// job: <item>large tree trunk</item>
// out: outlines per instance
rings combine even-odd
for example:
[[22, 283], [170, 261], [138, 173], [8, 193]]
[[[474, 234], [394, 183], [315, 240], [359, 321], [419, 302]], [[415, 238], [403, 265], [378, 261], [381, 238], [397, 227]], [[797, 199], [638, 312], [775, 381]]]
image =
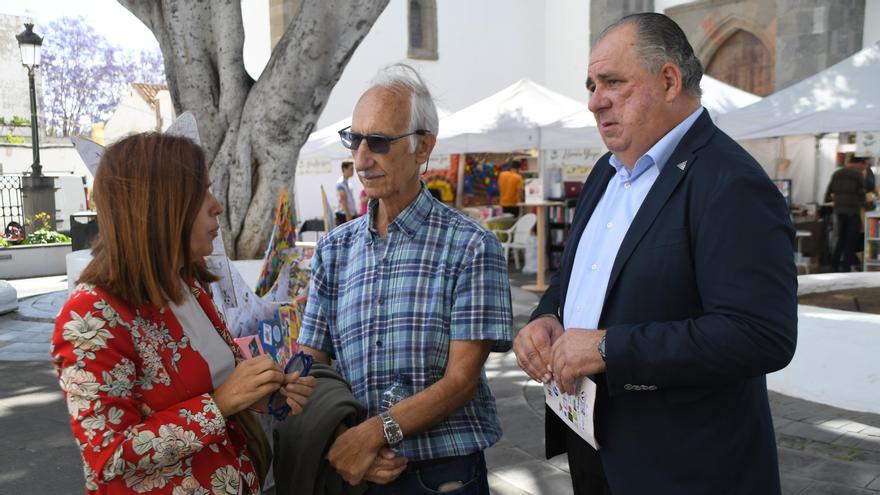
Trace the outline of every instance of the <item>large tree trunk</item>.
[[214, 192], [226, 208], [221, 221], [228, 255], [236, 259], [261, 257], [271, 234], [279, 187], [292, 187], [298, 152], [310, 134], [346, 64], [387, 4], [389, 0], [304, 0], [298, 13], [275, 48], [265, 69], [256, 82], [245, 72], [242, 53], [244, 34], [239, 1], [161, 0], [117, 0], [148, 26], [157, 38], [165, 60], [166, 77], [177, 112], [192, 111], [197, 118], [201, 140], [207, 154]]

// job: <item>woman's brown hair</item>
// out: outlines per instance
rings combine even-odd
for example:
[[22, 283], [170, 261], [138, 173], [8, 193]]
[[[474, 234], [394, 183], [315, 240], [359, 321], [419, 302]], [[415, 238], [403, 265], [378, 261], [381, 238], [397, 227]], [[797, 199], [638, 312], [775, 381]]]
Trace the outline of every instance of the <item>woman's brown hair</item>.
[[193, 278], [206, 283], [217, 279], [207, 271], [202, 258], [193, 259], [190, 246], [192, 227], [209, 186], [208, 170], [204, 153], [200, 147], [187, 138], [153, 133], [143, 133], [124, 138], [106, 149], [100, 161], [94, 180], [94, 201], [97, 211], [99, 234], [93, 246], [93, 259], [81, 274], [79, 282], [95, 285], [136, 306], [149, 302], [161, 308], [171, 301], [181, 305], [184, 295], [179, 276]]

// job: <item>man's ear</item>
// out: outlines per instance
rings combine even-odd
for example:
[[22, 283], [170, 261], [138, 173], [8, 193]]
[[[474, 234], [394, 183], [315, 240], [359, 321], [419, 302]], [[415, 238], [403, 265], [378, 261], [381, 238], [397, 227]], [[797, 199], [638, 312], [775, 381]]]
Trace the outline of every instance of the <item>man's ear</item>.
[[432, 133], [426, 133], [418, 138], [416, 150], [415, 154], [417, 162], [420, 165], [427, 161], [436, 143], [436, 135]]
[[677, 65], [670, 63], [665, 63], [660, 70], [660, 75], [663, 81], [664, 85], [665, 100], [668, 102], [675, 100], [681, 93], [683, 89], [683, 81], [681, 71]]

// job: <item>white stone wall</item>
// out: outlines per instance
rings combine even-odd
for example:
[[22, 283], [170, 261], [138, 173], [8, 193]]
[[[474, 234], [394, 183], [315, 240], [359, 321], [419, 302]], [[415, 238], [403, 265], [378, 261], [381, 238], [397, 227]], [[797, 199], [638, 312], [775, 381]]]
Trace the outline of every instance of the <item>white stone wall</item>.
[[109, 145], [121, 138], [133, 133], [156, 130], [157, 120], [155, 111], [134, 88], [129, 87], [128, 92], [120, 101], [117, 108], [105, 124], [105, 144]]
[[[87, 168], [71, 144], [44, 144], [41, 140], [40, 153], [40, 160], [43, 167], [42, 171], [43, 175], [74, 175], [87, 177], [88, 183], [92, 183], [92, 177]], [[16, 144], [0, 143], [0, 174], [12, 174], [19, 175], [29, 170], [33, 162], [32, 149], [30, 144]]]
[[[407, 0], [392, 0], [355, 53], [333, 91], [316, 128], [320, 128], [350, 115], [358, 97], [381, 66], [398, 62], [406, 62], [418, 68], [426, 79], [440, 106], [451, 111], [456, 111], [492, 94], [524, 77], [581, 101], [586, 97], [583, 86], [589, 50], [589, 2], [585, 0], [445, 0], [438, 2], [438, 61], [407, 60]], [[268, 29], [268, 2], [247, 0], [242, 3], [246, 33], [245, 62], [252, 76], [258, 77], [269, 56]]]
[[[22, 17], [7, 15], [0, 15], [0, 116], [8, 122], [14, 115], [30, 119], [31, 114], [30, 109], [29, 82], [26, 68], [22, 66], [19, 47], [15, 36], [24, 31], [24, 23], [27, 19]], [[41, 92], [39, 68], [36, 73], [37, 95]], [[43, 35], [38, 24], [34, 29], [37, 34]], [[30, 132], [28, 128], [24, 135], [30, 136]]]
[[865, 5], [865, 22], [863, 34], [863, 47], [868, 47], [880, 41], [880, 1], [874, 0], [866, 0]]

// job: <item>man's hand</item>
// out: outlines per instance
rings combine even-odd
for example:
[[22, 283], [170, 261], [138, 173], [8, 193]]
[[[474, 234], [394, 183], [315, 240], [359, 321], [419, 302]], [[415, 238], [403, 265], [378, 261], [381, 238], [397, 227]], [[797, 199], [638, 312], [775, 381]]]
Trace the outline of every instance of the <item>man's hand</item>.
[[563, 334], [563, 326], [552, 314], [535, 319], [519, 331], [513, 343], [513, 349], [519, 366], [533, 380], [544, 383], [550, 381], [551, 377], [550, 369], [551, 359], [551, 351], [555, 341]]
[[382, 447], [379, 451], [364, 477], [368, 481], [382, 485], [387, 484], [395, 480], [406, 469], [407, 463], [407, 458], [401, 456], [397, 456], [392, 450], [386, 447]]
[[565, 331], [562, 336], [556, 339], [552, 347], [551, 366], [553, 376], [561, 392], [572, 395], [575, 391], [575, 381], [581, 377], [605, 371], [605, 363], [598, 352], [598, 343], [605, 334], [606, 330], [591, 330], [572, 328]]
[[378, 453], [385, 444], [382, 422], [377, 415], [360, 424], [345, 431], [338, 436], [329, 450], [327, 457], [330, 463], [345, 481], [352, 485], [356, 485], [363, 480], [376, 459]]

